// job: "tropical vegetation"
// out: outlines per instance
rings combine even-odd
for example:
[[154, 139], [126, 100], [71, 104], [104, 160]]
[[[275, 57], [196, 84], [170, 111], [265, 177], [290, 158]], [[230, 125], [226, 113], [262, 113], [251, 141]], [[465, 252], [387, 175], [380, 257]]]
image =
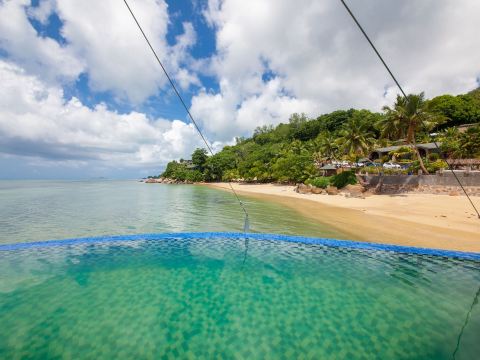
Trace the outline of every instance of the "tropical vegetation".
[[[409, 167], [409, 171], [416, 171], [420, 169], [427, 174], [447, 166], [438, 154], [431, 154], [427, 157], [422, 157], [416, 144], [437, 141], [443, 155], [452, 158], [480, 158], [480, 88], [467, 94], [455, 96], [443, 95], [427, 101], [423, 93], [398, 96], [394, 104], [383, 108], [381, 112], [373, 112], [363, 109], [338, 110], [312, 119], [303, 114], [292, 114], [288, 123], [282, 123], [276, 126], [268, 125], [257, 127], [250, 138], [237, 138], [235, 145], [227, 146], [212, 156], [208, 156], [206, 149], [196, 149], [189, 161], [182, 160], [169, 162], [161, 176], [182, 181], [225, 181], [238, 180], [256, 182], [307, 183], [324, 188], [330, 184], [343, 185], [354, 182], [351, 172], [330, 177], [323, 177], [318, 167], [332, 161], [347, 161], [354, 163], [367, 156], [374, 148], [403, 144], [403, 146], [389, 153], [382, 161], [393, 161]], [[473, 125], [465, 131], [460, 131], [458, 126], [466, 124]], [[376, 167], [371, 167], [372, 172], [384, 171]]]

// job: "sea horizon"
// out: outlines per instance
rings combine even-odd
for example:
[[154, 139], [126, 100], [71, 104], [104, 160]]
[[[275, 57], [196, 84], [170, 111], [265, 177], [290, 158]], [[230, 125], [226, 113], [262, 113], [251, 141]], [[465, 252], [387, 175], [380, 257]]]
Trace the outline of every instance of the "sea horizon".
[[[217, 231], [242, 231], [244, 218], [233, 194], [224, 191], [196, 185], [170, 185], [146, 184], [136, 179], [127, 180], [113, 179], [37, 180], [0, 180], [0, 195], [3, 200], [0, 204], [0, 211], [3, 215], [0, 228], [0, 243], [10, 243], [109, 235], [121, 235], [162, 232]], [[244, 202], [250, 211], [251, 231], [330, 237], [340, 236], [340, 232], [328, 226], [311, 220], [293, 210], [272, 202], [249, 198], [245, 198]]]

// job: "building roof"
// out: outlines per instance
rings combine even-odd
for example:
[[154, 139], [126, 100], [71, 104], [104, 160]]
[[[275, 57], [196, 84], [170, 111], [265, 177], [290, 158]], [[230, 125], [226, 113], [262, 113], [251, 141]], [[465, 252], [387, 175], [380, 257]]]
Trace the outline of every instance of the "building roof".
[[374, 149], [373, 152], [377, 152], [382, 153], [388, 152], [399, 149], [400, 148], [406, 145], [395, 145], [397, 146], [392, 146], [380, 148]]
[[337, 169], [335, 165], [329, 164], [327, 164], [320, 168], [320, 170], [335, 170]]
[[417, 147], [422, 149], [429, 150], [436, 149], [436, 148], [441, 146], [441, 142], [440, 142], [435, 143], [437, 144], [433, 143], [417, 144]]
[[[390, 152], [391, 151], [399, 149], [402, 147], [407, 147], [410, 145], [405, 144], [403, 145], [398, 145], [380, 148], [374, 149], [373, 152], [386, 153]], [[428, 150], [436, 149], [437, 146], [433, 143], [425, 143], [423, 144], [417, 144], [417, 148]], [[441, 146], [441, 142], [437, 142], [438, 147], [440, 147]]]

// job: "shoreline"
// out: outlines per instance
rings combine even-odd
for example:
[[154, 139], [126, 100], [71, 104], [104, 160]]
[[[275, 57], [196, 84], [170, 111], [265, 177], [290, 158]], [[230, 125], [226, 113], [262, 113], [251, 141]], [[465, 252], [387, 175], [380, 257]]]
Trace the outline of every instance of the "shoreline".
[[[231, 183], [235, 190], [240, 195], [273, 202], [291, 208], [305, 217], [332, 227], [345, 235], [340, 239], [426, 248], [480, 253], [480, 221], [472, 210], [465, 197], [461, 196], [436, 195], [428, 194], [373, 195], [363, 199], [346, 197], [339, 195], [298, 194], [294, 190], [295, 186], [271, 184], [247, 184]], [[228, 183], [207, 183], [202, 185], [231, 192]], [[480, 206], [480, 197], [471, 197], [475, 204]]]

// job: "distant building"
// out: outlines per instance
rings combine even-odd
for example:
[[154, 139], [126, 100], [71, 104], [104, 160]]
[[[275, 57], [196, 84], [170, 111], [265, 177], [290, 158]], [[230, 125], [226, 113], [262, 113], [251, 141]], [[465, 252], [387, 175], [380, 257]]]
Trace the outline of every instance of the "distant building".
[[[383, 156], [387, 155], [392, 151], [400, 149], [402, 147], [407, 147], [410, 145], [397, 145], [386, 147], [376, 149], [371, 152], [369, 156], [371, 160], [381, 159]], [[417, 144], [418, 151], [422, 157], [424, 157], [432, 153], [440, 153], [438, 148], [442, 145], [438, 141], [436, 146], [434, 143]]]
[[476, 126], [478, 126], [480, 123], [475, 123], [471, 124], [467, 124], [459, 125], [458, 128], [459, 132], [463, 133], [464, 132], [468, 130], [470, 128]]
[[336, 175], [338, 172], [338, 170], [336, 166], [332, 164], [327, 164], [319, 168], [322, 174], [322, 176], [329, 176]]

